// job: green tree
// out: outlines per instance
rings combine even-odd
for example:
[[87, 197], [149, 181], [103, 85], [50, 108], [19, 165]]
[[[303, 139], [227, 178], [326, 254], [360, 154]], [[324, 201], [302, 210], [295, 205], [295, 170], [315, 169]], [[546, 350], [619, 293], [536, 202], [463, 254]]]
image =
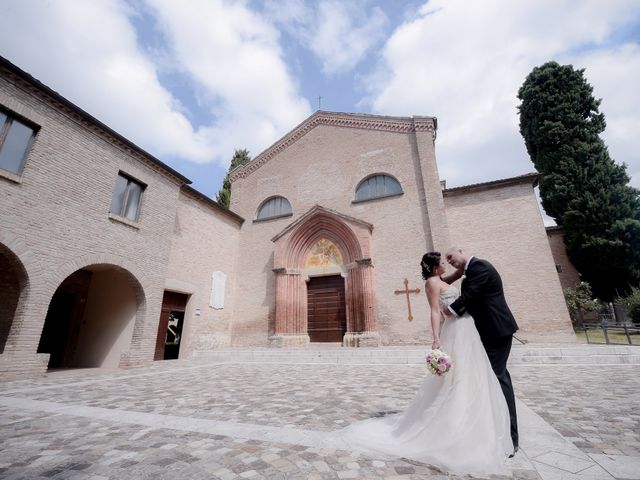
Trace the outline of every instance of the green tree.
[[231, 189], [231, 185], [229, 177], [229, 173], [237, 167], [245, 164], [252, 160], [247, 149], [236, 149], [232, 158], [228, 172], [224, 178], [222, 187], [216, 195], [216, 201], [222, 206], [228, 209], [230, 204]]
[[560, 225], [565, 226], [567, 253], [585, 281], [590, 283], [595, 295], [602, 300], [610, 301], [618, 294], [626, 292], [640, 281], [640, 205], [639, 192], [630, 186], [625, 164], [616, 164], [610, 157], [606, 146], [600, 136], [606, 125], [604, 115], [599, 112], [600, 100], [593, 98], [593, 89], [585, 78], [583, 69], [576, 70], [570, 65], [561, 66], [554, 61], [533, 69], [518, 92], [520, 119], [520, 131], [533, 164], [540, 173], [540, 194], [545, 211]]

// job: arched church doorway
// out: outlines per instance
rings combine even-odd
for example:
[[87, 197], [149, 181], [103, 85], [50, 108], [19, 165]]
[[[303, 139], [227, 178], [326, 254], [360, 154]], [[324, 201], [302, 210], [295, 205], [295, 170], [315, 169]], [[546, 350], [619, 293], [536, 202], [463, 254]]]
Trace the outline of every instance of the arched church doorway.
[[0, 243], [0, 353], [4, 352], [6, 344], [20, 300], [26, 295], [26, 291], [28, 287], [28, 277], [25, 268], [19, 259], [9, 248]]
[[376, 328], [375, 297], [373, 282], [372, 262], [370, 257], [372, 224], [344, 215], [317, 205], [271, 239], [275, 244], [273, 271], [275, 275], [275, 329], [269, 339], [271, 346], [299, 346], [314, 342], [341, 341], [346, 346], [377, 346], [381, 343]]
[[121, 353], [129, 351], [135, 323], [144, 306], [144, 293], [139, 283], [131, 273], [115, 265], [99, 264], [85, 267], [69, 275], [59, 286], [51, 299], [37, 353], [50, 353], [49, 368], [119, 367]]
[[344, 278], [340, 275], [329, 275], [331, 276], [313, 277], [307, 283], [307, 326], [310, 342], [342, 342], [347, 329]]

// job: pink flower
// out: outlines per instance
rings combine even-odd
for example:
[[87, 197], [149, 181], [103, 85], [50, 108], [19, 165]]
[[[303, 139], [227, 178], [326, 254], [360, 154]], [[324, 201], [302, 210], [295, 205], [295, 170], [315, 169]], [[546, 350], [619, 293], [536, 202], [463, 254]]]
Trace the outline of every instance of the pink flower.
[[452, 365], [451, 359], [449, 357], [446, 353], [439, 350], [430, 350], [426, 355], [426, 364], [429, 371], [431, 373], [438, 376], [443, 376], [451, 369]]

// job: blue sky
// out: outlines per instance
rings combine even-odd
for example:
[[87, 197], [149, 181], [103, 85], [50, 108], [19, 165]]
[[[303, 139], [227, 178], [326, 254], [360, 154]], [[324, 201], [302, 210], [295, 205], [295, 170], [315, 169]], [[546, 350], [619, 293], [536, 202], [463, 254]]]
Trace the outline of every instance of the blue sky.
[[318, 109], [318, 95], [324, 110], [406, 116], [437, 116], [439, 127], [436, 151], [440, 175], [450, 187], [523, 174], [533, 170], [518, 131], [517, 90], [533, 67], [551, 60], [584, 68], [608, 122], [604, 138], [615, 161], [627, 163], [633, 186], [640, 187], [640, 5], [636, 0], [475, 0], [343, 0], [244, 0], [0, 0], [0, 54], [192, 180], [195, 188], [212, 197], [220, 187], [235, 148], [247, 148], [254, 157]]

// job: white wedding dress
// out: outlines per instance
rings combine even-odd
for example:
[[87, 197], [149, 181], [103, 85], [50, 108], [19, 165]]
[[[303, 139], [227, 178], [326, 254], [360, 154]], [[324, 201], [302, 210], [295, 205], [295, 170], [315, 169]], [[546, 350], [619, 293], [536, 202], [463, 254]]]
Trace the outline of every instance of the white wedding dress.
[[[441, 350], [450, 355], [454, 367], [441, 378], [429, 373], [425, 365], [423, 383], [416, 396], [404, 412], [380, 418], [374, 418], [352, 424], [341, 432], [345, 441], [353, 450], [364, 453], [407, 458], [432, 465], [448, 472], [464, 474], [503, 473], [506, 456], [513, 451], [508, 408], [498, 381], [494, 374], [471, 315], [466, 314], [461, 317], [451, 317], [444, 322], [441, 331]], [[448, 305], [460, 295], [455, 287], [451, 287], [440, 295], [441, 302]]]

